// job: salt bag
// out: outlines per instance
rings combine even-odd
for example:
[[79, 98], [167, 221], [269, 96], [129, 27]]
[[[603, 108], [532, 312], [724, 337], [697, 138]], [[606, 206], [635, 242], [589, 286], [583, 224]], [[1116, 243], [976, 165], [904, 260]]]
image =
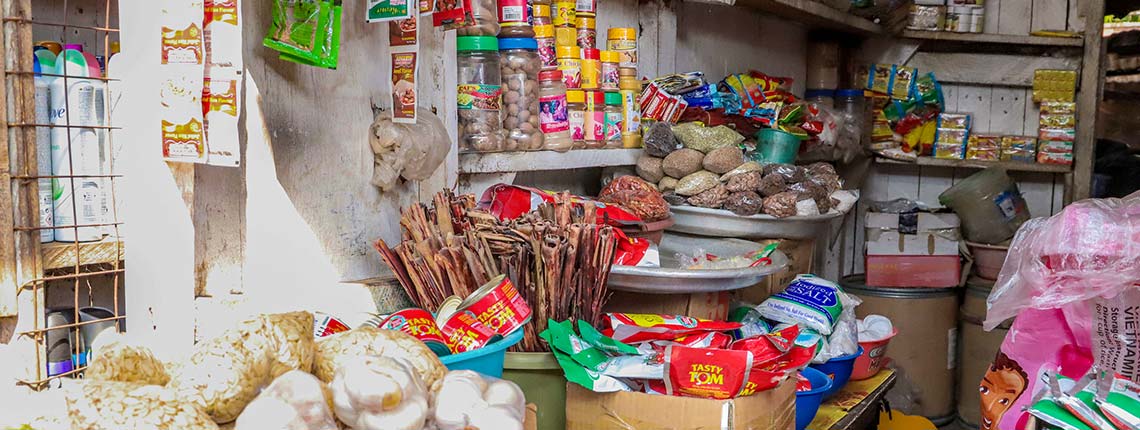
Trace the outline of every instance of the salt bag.
[[757, 309], [762, 317], [783, 323], [798, 324], [816, 331], [823, 335], [830, 335], [843, 309], [845, 295], [836, 283], [808, 274], [801, 274], [796, 277], [783, 292], [773, 295], [760, 304]]

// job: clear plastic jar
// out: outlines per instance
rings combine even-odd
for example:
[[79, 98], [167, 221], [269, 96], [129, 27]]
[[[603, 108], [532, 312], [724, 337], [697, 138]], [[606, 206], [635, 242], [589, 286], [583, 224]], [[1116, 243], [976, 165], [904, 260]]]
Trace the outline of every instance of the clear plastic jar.
[[577, 45], [583, 49], [593, 49], [597, 48], [597, 44], [596, 19], [592, 16], [586, 16], [578, 15], [576, 18], [576, 24], [575, 26], [577, 31], [576, 38]]
[[503, 124], [506, 135], [505, 150], [540, 150], [543, 146], [543, 135], [540, 129], [539, 110], [539, 88], [538, 75], [541, 68], [541, 62], [536, 51], [536, 41], [531, 38], [500, 38], [499, 42], [503, 98]]
[[557, 68], [556, 46], [553, 34], [553, 26], [544, 24], [534, 26], [537, 51], [544, 70], [549, 70]]
[[850, 129], [850, 133], [858, 137], [860, 145], [865, 148], [870, 146], [871, 138], [871, 117], [870, 112], [866, 107], [866, 99], [863, 90], [857, 89], [843, 89], [836, 91], [836, 97], [834, 106], [837, 112], [841, 114], [845, 123]]
[[497, 39], [489, 36], [459, 36], [457, 40], [457, 95], [459, 147], [461, 151], [493, 152], [504, 150], [504, 141], [500, 112], [501, 108], [501, 74]]
[[495, 0], [471, 0], [471, 15], [474, 20], [473, 24], [457, 29], [457, 36], [489, 36], [493, 37], [498, 35], [500, 30], [498, 19], [498, 8]]
[[572, 89], [568, 89], [566, 93], [567, 97], [567, 104], [568, 120], [573, 149], [578, 149], [585, 148], [585, 122], [586, 118], [585, 103], [585, 95], [582, 90]]
[[617, 52], [611, 51], [601, 51], [600, 55], [601, 59], [601, 74], [599, 80], [599, 88], [605, 91], [616, 91], [619, 89], [620, 75], [619, 66], [620, 56]]
[[600, 91], [585, 91], [584, 145], [588, 149], [599, 149], [605, 147], [605, 104], [604, 93]]
[[599, 83], [601, 72], [600, 51], [592, 48], [582, 48], [581, 73], [580, 88], [587, 90], [595, 90], [599, 88]]
[[578, 89], [581, 87], [582, 69], [581, 50], [576, 46], [556, 46], [557, 65], [557, 69], [561, 71], [563, 75], [563, 81], [568, 90], [573, 89]]
[[831, 89], [809, 89], [805, 91], [804, 100], [807, 101], [816, 103], [830, 108], [835, 106], [835, 95], [836, 91]]
[[544, 142], [543, 149], [564, 152], [572, 148], [573, 144], [571, 138], [567, 106], [567, 92], [562, 80], [561, 72], [557, 70], [546, 70], [539, 73], [539, 109], [540, 127], [544, 135]]
[[498, 21], [500, 26], [500, 30], [498, 36], [502, 38], [531, 38], [535, 37], [535, 33], [530, 23], [528, 13], [529, 15], [527, 0], [498, 0]]
[[623, 148], [622, 137], [623, 117], [622, 100], [621, 93], [615, 92], [605, 92], [605, 108], [604, 112], [605, 122], [604, 130], [605, 138], [605, 143], [604, 147], [608, 149]]

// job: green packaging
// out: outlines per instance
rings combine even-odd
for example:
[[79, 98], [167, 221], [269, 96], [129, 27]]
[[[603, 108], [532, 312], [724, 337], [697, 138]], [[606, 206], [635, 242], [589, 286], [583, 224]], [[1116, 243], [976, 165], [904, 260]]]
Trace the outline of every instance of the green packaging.
[[612, 355], [629, 354], [638, 354], [638, 350], [634, 347], [604, 335], [597, 330], [591, 325], [585, 321], [579, 319], [578, 326], [582, 339], [602, 351]]
[[558, 351], [573, 359], [576, 363], [590, 369], [596, 369], [610, 357], [575, 334], [570, 321], [556, 322], [549, 318], [547, 328], [539, 335], [550, 344], [552, 351]]
[[334, 69], [338, 66], [341, 30], [342, 6], [340, 0], [274, 0], [270, 28], [267, 35], [263, 41], [263, 45], [279, 52], [281, 59], [302, 64]]

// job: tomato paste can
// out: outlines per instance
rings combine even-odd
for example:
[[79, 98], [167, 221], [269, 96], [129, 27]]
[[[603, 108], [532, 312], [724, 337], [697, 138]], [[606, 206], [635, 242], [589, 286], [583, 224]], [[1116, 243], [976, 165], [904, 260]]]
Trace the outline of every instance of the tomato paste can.
[[525, 325], [531, 319], [531, 310], [524, 299], [512, 283], [503, 275], [499, 275], [479, 288], [461, 304], [460, 309], [471, 311], [479, 321], [501, 335], [506, 336]]
[[440, 356], [448, 355], [450, 350], [442, 333], [436, 324], [434, 317], [430, 312], [419, 308], [409, 308], [401, 310], [390, 315], [380, 324], [379, 329], [402, 331], [422, 341], [434, 352]]
[[441, 329], [446, 321], [452, 316], [457, 313], [459, 308], [462, 303], [462, 298], [456, 295], [452, 295], [444, 299], [441, 303], [435, 315], [435, 320], [437, 324]]
[[452, 353], [460, 353], [478, 349], [503, 337], [479, 321], [471, 311], [464, 310], [453, 313], [440, 327], [443, 334]]
[[313, 333], [315, 338], [319, 338], [350, 330], [349, 326], [339, 319], [333, 316], [318, 312], [314, 312]]

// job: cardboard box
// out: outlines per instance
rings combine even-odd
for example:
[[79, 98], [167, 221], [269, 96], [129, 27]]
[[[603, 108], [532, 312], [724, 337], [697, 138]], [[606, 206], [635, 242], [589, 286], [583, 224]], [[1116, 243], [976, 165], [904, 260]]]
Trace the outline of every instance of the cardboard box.
[[865, 262], [866, 285], [874, 287], [920, 287], [941, 288], [954, 287], [959, 285], [961, 277], [961, 263], [958, 254], [956, 254], [939, 256], [883, 255], [867, 255]]
[[793, 430], [795, 422], [795, 402], [794, 383], [787, 381], [774, 389], [757, 393], [751, 396], [722, 400], [656, 395], [632, 392], [595, 393], [573, 383], [567, 383], [566, 430], [645, 429], [713, 429], [736, 430]]
[[955, 256], [959, 255], [960, 223], [956, 214], [945, 213], [914, 213], [904, 214], [867, 212], [865, 221], [866, 255], [870, 256], [875, 255]]

